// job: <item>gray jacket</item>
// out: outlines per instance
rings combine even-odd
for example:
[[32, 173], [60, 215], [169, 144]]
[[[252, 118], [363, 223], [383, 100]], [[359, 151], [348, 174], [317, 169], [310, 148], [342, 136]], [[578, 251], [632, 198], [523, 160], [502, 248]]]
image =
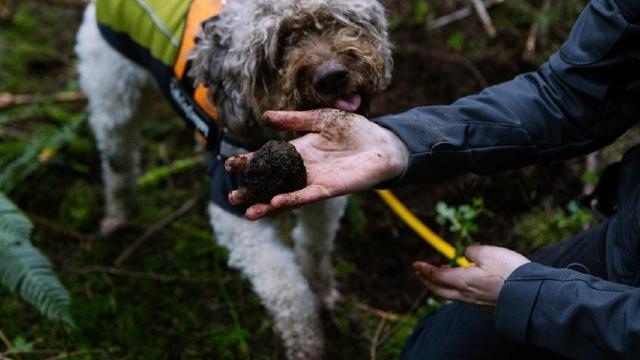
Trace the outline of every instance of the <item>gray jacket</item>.
[[[405, 113], [374, 119], [377, 123], [392, 130], [406, 143], [411, 153], [409, 168], [396, 184], [435, 181], [465, 173], [488, 174], [533, 164], [544, 164], [589, 153], [612, 142], [637, 122], [640, 112], [640, 0], [592, 0], [580, 16], [568, 40], [559, 51], [535, 72], [524, 74], [509, 82], [488, 88], [479, 94], [461, 99], [451, 105], [416, 108]], [[546, 348], [570, 357], [587, 358], [617, 358], [640, 359], [640, 290], [637, 283], [618, 284], [564, 269], [555, 269], [532, 263], [518, 268], [504, 284], [495, 313], [496, 327], [499, 333], [513, 339]], [[629, 248], [638, 249], [640, 238], [635, 239]], [[622, 260], [613, 256], [606, 261], [615, 263]], [[631, 256], [640, 263], [640, 252]], [[634, 221], [640, 227], [640, 218]]]

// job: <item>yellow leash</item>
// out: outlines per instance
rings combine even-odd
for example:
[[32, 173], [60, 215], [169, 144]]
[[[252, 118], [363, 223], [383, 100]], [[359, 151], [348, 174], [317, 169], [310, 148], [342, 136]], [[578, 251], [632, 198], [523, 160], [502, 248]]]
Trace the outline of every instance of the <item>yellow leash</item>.
[[[390, 190], [376, 190], [377, 193], [382, 199], [391, 209], [401, 219], [431, 246], [450, 260], [454, 259], [456, 255], [456, 249], [432, 231], [422, 222], [405, 206], [401, 202]], [[459, 266], [466, 267], [472, 266], [471, 264], [465, 257], [458, 257], [455, 261]]]

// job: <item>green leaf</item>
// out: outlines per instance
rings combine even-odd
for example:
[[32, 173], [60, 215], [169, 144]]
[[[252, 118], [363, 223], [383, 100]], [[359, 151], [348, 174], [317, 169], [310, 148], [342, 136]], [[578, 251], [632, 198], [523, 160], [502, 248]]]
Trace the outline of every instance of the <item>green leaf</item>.
[[197, 155], [197, 156], [185, 159], [178, 160], [167, 166], [163, 166], [152, 169], [139, 178], [138, 183], [138, 187], [150, 187], [168, 178], [173, 175], [192, 168], [201, 164], [205, 163], [205, 157], [201, 155]]
[[459, 51], [463, 49], [465, 41], [465, 39], [464, 35], [460, 32], [455, 33], [449, 37], [448, 41], [447, 41], [449, 46], [451, 49]]
[[24, 337], [18, 336], [12, 341], [11, 346], [6, 352], [6, 354], [12, 354], [29, 353], [33, 351], [33, 343], [27, 341]]
[[9, 289], [12, 293], [19, 294], [21, 298], [33, 305], [44, 315], [50, 319], [62, 321], [72, 326], [74, 325], [69, 312], [70, 296], [55, 274], [49, 261], [40, 251], [31, 244], [30, 239], [32, 224], [12, 202], [0, 191], [0, 283]]
[[63, 127], [52, 134], [48, 133], [41, 136], [36, 136], [29, 146], [24, 149], [21, 155], [7, 164], [4, 164], [0, 170], [0, 191], [8, 192], [15, 186], [35, 171], [40, 166], [39, 157], [44, 149], [55, 152], [70, 141], [77, 137], [78, 129], [86, 120], [86, 115], [82, 114], [72, 119]]

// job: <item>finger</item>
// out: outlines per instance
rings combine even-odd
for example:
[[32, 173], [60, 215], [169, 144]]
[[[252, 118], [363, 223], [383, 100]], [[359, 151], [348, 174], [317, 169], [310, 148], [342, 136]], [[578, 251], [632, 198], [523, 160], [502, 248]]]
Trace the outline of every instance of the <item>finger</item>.
[[459, 289], [451, 288], [438, 284], [424, 277], [421, 273], [417, 272], [415, 273], [418, 278], [435, 296], [446, 299], [463, 302], [480, 308], [480, 310], [487, 312], [492, 312], [495, 306], [495, 302], [491, 302], [480, 300], [461, 291]]
[[438, 284], [432, 281], [419, 272], [415, 273], [418, 278], [429, 291], [435, 296], [449, 300], [463, 301], [463, 297], [459, 290], [446, 287]]
[[264, 113], [263, 120], [266, 124], [278, 130], [286, 131], [319, 132], [324, 128], [324, 124], [328, 116], [335, 110], [329, 109], [321, 109], [302, 112], [284, 111], [268, 111]]
[[465, 250], [465, 257], [472, 262], [481, 263], [485, 257], [488, 251], [494, 250], [496, 247], [485, 245], [469, 245]]
[[278, 209], [268, 204], [255, 204], [248, 208], [245, 213], [245, 217], [250, 220], [254, 221], [275, 213]]
[[228, 200], [230, 204], [235, 206], [244, 204], [250, 202], [252, 198], [253, 197], [251, 192], [245, 187], [242, 187], [238, 189], [231, 192], [228, 196]]
[[464, 280], [464, 272], [468, 271], [468, 268], [459, 268], [437, 267], [425, 262], [416, 262], [414, 265], [414, 269], [433, 282], [442, 285], [463, 290], [466, 286], [466, 282]]
[[250, 153], [231, 157], [225, 161], [225, 170], [231, 173], [242, 172], [246, 172], [253, 157], [255, 153]]
[[301, 206], [322, 200], [332, 197], [332, 194], [324, 187], [316, 185], [311, 185], [301, 190], [290, 193], [275, 196], [271, 201], [271, 205], [277, 208], [289, 208]]

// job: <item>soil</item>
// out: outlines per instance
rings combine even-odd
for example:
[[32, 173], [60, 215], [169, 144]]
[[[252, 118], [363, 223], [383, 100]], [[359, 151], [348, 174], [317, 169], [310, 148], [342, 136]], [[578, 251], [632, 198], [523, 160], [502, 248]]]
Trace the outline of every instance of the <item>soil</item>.
[[294, 146], [285, 141], [269, 141], [260, 149], [255, 154], [246, 172], [246, 185], [255, 202], [268, 203], [276, 195], [295, 191], [304, 188], [307, 184], [307, 173], [302, 158]]

